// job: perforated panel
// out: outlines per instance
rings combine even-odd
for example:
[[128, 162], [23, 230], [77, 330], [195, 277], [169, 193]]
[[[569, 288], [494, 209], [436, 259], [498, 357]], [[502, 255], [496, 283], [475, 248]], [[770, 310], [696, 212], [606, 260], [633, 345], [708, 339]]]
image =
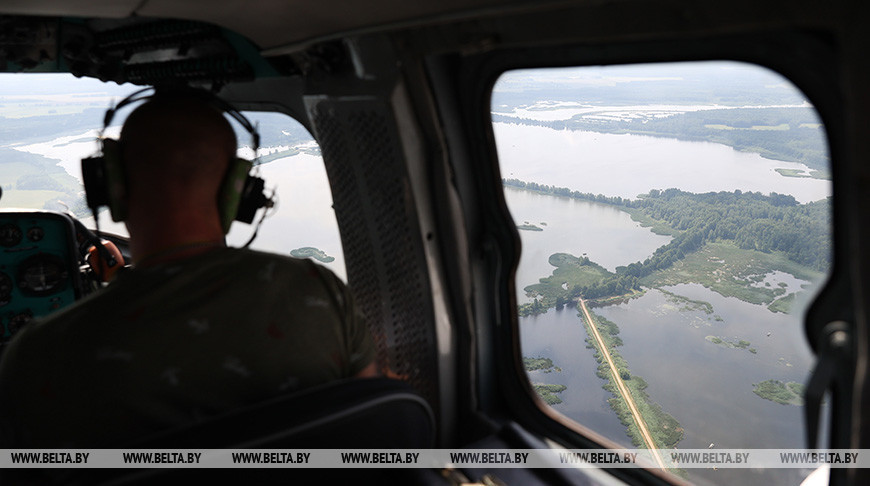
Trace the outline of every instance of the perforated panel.
[[309, 110], [324, 158], [333, 194], [334, 205], [343, 243], [349, 284], [375, 338], [380, 369], [408, 381], [428, 400], [438, 416], [436, 350], [431, 300], [422, 243], [394, 119], [382, 101], [354, 100], [320, 100]]

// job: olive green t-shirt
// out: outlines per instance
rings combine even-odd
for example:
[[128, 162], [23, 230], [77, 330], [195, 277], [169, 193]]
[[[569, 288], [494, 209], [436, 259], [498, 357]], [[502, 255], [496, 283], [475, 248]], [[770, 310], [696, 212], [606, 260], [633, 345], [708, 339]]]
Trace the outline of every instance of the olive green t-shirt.
[[240, 249], [220, 248], [183, 261], [122, 273], [109, 287], [48, 319], [28, 324], [5, 350], [0, 369], [0, 434], [20, 447], [104, 447], [118, 445], [150, 433], [190, 422], [306, 387], [355, 375], [374, 360], [374, 348], [367, 329], [354, 309], [347, 288], [331, 272], [309, 261]]

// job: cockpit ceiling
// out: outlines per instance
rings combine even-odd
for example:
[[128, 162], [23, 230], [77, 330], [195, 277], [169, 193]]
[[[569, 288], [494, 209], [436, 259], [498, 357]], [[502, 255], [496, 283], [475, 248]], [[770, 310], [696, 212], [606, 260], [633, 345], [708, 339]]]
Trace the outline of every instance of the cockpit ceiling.
[[523, 8], [549, 3], [567, 3], [535, 0], [256, 0], [3, 0], [0, 4], [0, 14], [42, 15], [51, 16], [119, 18], [134, 16], [171, 18], [201, 21], [216, 24], [242, 34], [264, 50], [291, 47], [350, 33], [436, 23], [440, 21], [485, 15], [491, 8]]

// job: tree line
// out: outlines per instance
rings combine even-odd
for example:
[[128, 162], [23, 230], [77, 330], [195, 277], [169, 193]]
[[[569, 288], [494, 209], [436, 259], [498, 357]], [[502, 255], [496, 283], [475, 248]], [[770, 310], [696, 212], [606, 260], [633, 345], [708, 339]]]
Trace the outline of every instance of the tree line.
[[825, 134], [815, 110], [809, 107], [790, 107], [786, 108], [757, 108], [708, 110], [682, 113], [660, 118], [646, 118], [641, 121], [628, 119], [623, 120], [615, 119], [609, 120], [576, 116], [568, 120], [545, 121], [521, 118], [493, 113], [493, 122], [501, 122], [544, 127], [560, 130], [566, 129], [618, 134], [633, 134], [665, 137], [689, 141], [706, 141], [726, 145], [740, 151], [753, 152], [770, 159], [803, 163], [816, 170], [828, 171], [830, 162]]
[[[793, 196], [774, 193], [766, 195], [756, 192], [715, 192], [696, 194], [677, 189], [653, 190], [635, 200], [583, 193], [565, 188], [506, 178], [502, 184], [547, 194], [597, 202], [640, 211], [648, 217], [664, 223], [676, 231], [671, 241], [655, 250], [649, 258], [616, 268], [616, 273], [592, 285], [575, 286], [556, 298], [555, 304], [557, 308], [579, 297], [598, 298], [624, 294], [639, 287], [639, 279], [666, 268], [712, 241], [732, 241], [740, 248], [768, 253], [776, 251], [781, 252], [792, 261], [825, 273], [831, 265], [830, 209], [828, 200], [799, 204]], [[521, 311], [529, 315], [546, 311], [547, 303], [536, 302]]]

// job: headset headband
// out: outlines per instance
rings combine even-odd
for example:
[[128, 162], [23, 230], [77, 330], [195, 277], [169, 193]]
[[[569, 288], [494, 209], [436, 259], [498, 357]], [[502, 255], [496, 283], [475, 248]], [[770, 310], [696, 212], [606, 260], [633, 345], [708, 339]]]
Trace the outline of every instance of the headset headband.
[[[82, 174], [88, 206], [92, 209], [96, 220], [99, 206], [109, 206], [112, 219], [117, 222], [125, 220], [127, 213], [126, 195], [127, 187], [122, 160], [122, 150], [119, 141], [103, 136], [118, 110], [130, 104], [147, 100], [198, 99], [218, 110], [222, 114], [228, 114], [250, 133], [255, 157], [259, 148], [259, 133], [249, 120], [229, 104], [212, 93], [199, 89], [171, 87], [173, 88], [145, 88], [132, 93], [106, 112], [100, 138], [102, 142], [102, 155], [82, 159]], [[236, 157], [232, 157], [218, 193], [218, 209], [224, 233], [228, 232], [233, 220], [252, 223], [257, 209], [274, 206], [273, 198], [265, 196], [263, 179], [250, 174], [254, 162]]]
[[157, 99], [188, 98], [197, 98], [213, 106], [220, 111], [234, 119], [247, 131], [251, 134], [253, 152], [255, 158], [260, 144], [260, 136], [255, 126], [243, 115], [230, 104], [212, 93], [204, 90], [186, 87], [159, 88], [155, 87], [147, 87], [133, 93], [122, 100], [115, 106], [107, 110], [104, 119], [102, 134], [109, 126], [118, 110], [128, 105], [141, 101]]

